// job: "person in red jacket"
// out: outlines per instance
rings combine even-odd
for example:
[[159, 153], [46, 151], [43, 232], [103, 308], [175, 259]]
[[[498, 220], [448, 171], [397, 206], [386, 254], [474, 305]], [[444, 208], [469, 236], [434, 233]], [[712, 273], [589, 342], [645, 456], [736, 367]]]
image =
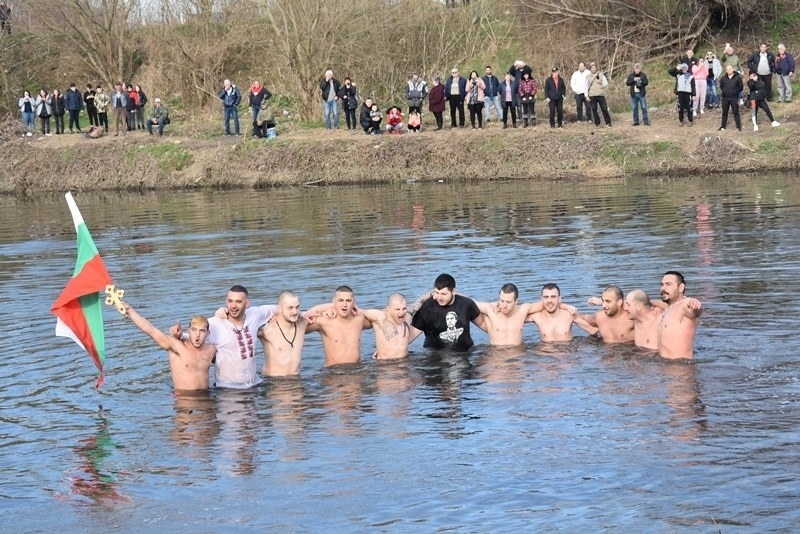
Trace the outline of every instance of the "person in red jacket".
[[393, 106], [387, 110], [386, 115], [386, 126], [388, 134], [399, 134], [402, 132], [403, 124], [403, 116], [401, 111], [398, 106]]
[[535, 112], [535, 96], [538, 88], [536, 82], [532, 77], [530, 73], [524, 72], [519, 83], [519, 93], [522, 109], [523, 127], [528, 127], [529, 123], [534, 127], [536, 123]]

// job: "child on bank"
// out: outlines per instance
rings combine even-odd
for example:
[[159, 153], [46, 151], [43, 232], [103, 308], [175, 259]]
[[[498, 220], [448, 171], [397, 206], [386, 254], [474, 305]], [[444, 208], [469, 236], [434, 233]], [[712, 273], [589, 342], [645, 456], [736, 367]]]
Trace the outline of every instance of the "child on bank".
[[416, 111], [412, 111], [409, 116], [408, 121], [408, 127], [409, 131], [414, 132], [419, 132], [421, 129], [421, 118], [420, 114]]
[[770, 109], [766, 100], [767, 95], [765, 82], [758, 79], [757, 73], [751, 71], [747, 84], [749, 91], [749, 97], [751, 112], [751, 116], [753, 124], [753, 130], [758, 132], [757, 116], [758, 108], [763, 109], [773, 127], [780, 126], [779, 122], [775, 121]]
[[397, 106], [393, 106], [387, 110], [386, 121], [386, 126], [388, 134], [398, 134], [402, 133], [403, 122], [403, 118], [402, 113]]
[[371, 105], [370, 118], [371, 126], [367, 133], [374, 135], [378, 135], [382, 134], [381, 125], [382, 120], [383, 116], [379, 109], [377, 104], [373, 103], [372, 107]]

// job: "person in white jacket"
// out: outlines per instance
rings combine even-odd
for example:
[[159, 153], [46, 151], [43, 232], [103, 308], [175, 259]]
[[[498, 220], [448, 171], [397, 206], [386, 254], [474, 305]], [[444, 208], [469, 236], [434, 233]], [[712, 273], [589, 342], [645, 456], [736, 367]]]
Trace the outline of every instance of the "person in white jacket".
[[585, 119], [590, 122], [592, 121], [591, 110], [586, 98], [587, 88], [588, 82], [587, 77], [590, 73], [586, 70], [584, 62], [580, 62], [576, 71], [572, 75], [570, 83], [570, 87], [574, 94], [576, 104], [577, 122], [583, 122], [584, 118], [584, 109], [586, 115]]

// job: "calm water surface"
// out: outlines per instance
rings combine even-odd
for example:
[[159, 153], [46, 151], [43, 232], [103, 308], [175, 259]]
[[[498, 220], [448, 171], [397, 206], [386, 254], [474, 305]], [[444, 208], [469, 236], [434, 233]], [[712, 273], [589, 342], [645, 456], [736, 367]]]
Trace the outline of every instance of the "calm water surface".
[[[534, 326], [526, 326], [524, 348], [492, 349], [482, 332], [474, 334], [477, 345], [470, 354], [428, 353], [418, 341], [409, 360], [324, 370], [318, 336], [309, 336], [300, 380], [275, 380], [247, 392], [218, 391], [185, 398], [174, 398], [166, 357], [152, 342], [112, 310], [106, 310], [106, 386], [97, 392], [92, 361], [67, 339], [54, 337], [50, 306], [71, 274], [75, 259], [75, 236], [63, 196], [0, 200], [0, 324], [9, 339], [0, 366], [0, 528], [4, 532], [326, 531], [457, 532], [793, 532], [800, 526], [800, 343], [796, 334], [800, 297], [800, 189], [794, 176], [705, 179], [632, 179], [583, 183], [406, 184], [371, 188], [319, 188], [287, 191], [114, 194], [75, 195], [108, 268], [132, 305], [161, 328], [222, 305], [227, 288], [238, 282], [249, 288], [254, 303], [273, 303], [281, 289], [295, 289], [304, 308], [329, 300], [336, 285], [352, 285], [361, 307], [382, 307], [388, 294], [399, 290], [414, 299], [443, 271], [455, 275], [460, 293], [493, 301], [504, 282], [517, 283], [524, 301], [536, 300], [541, 284], [557, 281], [565, 300], [589, 311], [584, 302], [610, 284], [657, 294], [661, 275], [667, 268], [684, 271], [689, 293], [705, 303], [693, 363], [667, 363], [630, 347], [607, 346], [578, 332], [574, 343], [542, 345]], [[367, 331], [362, 352], [368, 356], [375, 340]]]

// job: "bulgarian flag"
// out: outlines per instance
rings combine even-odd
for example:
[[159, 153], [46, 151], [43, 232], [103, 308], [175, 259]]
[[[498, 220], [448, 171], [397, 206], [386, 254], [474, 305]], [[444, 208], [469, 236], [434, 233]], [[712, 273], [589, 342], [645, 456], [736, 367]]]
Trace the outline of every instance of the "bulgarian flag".
[[77, 258], [73, 276], [52, 306], [51, 311], [58, 318], [55, 333], [59, 336], [71, 338], [91, 356], [100, 373], [95, 387], [99, 388], [103, 383], [103, 366], [105, 358], [105, 343], [102, 311], [102, 301], [99, 293], [105, 290], [113, 282], [100, 256], [82, 216], [70, 192], [67, 192], [66, 198], [77, 233]]

